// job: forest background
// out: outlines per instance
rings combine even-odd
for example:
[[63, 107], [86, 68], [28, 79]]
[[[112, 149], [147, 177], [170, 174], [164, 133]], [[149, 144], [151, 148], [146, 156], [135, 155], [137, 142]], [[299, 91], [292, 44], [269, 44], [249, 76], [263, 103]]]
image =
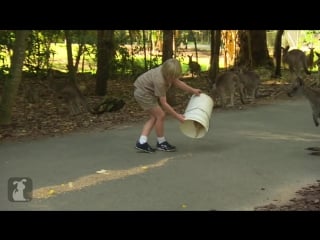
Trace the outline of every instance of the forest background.
[[[0, 30], [0, 140], [31, 136], [54, 135], [101, 124], [106, 128], [129, 119], [138, 121], [142, 116], [141, 109], [135, 105], [132, 96], [132, 85], [137, 76], [151, 68], [159, 65], [168, 58], [174, 57], [180, 60], [183, 68], [183, 80], [194, 86], [200, 87], [209, 94], [218, 73], [229, 69], [237, 65], [244, 65], [258, 72], [265, 84], [276, 79], [285, 85], [286, 71], [281, 62], [281, 47], [288, 45], [292, 48], [300, 48], [309, 56], [312, 49], [315, 53], [319, 48], [319, 30], [301, 30], [297, 31], [281, 30], [15, 30]], [[174, 106], [183, 110], [188, 98], [179, 91], [171, 90], [168, 95], [168, 101]], [[190, 70], [190, 62], [200, 63], [202, 76], [193, 75]], [[312, 55], [313, 62], [317, 60], [316, 56]], [[312, 65], [313, 72], [318, 70]]]

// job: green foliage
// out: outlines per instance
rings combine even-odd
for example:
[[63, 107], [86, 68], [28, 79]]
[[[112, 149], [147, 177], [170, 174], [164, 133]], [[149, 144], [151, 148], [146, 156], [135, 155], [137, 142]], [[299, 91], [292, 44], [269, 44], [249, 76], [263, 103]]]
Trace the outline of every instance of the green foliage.
[[73, 30], [72, 32], [71, 30], [72, 36], [72, 42], [74, 43], [81, 44], [96, 45], [97, 41], [97, 31], [95, 30]]
[[305, 31], [304, 43], [310, 44], [313, 45], [317, 43], [318, 42], [318, 38], [317, 40], [314, 36], [320, 32], [319, 30], [309, 30]]
[[50, 56], [55, 54], [55, 51], [51, 49], [51, 44], [53, 39], [51, 34], [44, 34], [47, 32], [36, 31], [32, 31], [32, 35], [31, 33], [28, 40], [28, 43], [24, 65], [29, 73], [33, 73], [38, 74], [41, 70], [50, 68], [51, 66], [49, 60], [50, 60]]
[[[163, 57], [157, 51], [159, 40], [161, 37], [161, 30], [145, 30], [143, 35], [141, 30], [115, 30], [114, 41], [116, 48], [115, 57], [111, 63], [111, 77], [115, 78], [126, 77], [134, 78], [147, 70], [160, 65]], [[67, 53], [65, 43], [65, 35], [64, 30], [33, 30], [28, 40], [28, 44], [24, 66], [24, 71], [33, 74], [41, 74], [47, 71], [48, 68], [53, 68], [64, 72], [67, 71]], [[73, 52], [74, 61], [78, 57], [79, 62], [78, 71], [95, 73], [97, 65], [97, 30], [72, 30]], [[0, 30], [0, 74], [8, 74], [13, 44], [15, 40], [15, 31]], [[176, 37], [178, 42], [185, 41], [190, 34], [190, 30], [179, 30]], [[189, 72], [187, 60], [181, 58], [183, 73]], [[199, 61], [203, 70], [203, 64]]]
[[[131, 46], [130, 41], [141, 41], [141, 31], [136, 30], [130, 30], [132, 35], [131, 35], [133, 39], [130, 39], [129, 31], [125, 30], [121, 30], [119, 31], [115, 31], [115, 37], [116, 55], [114, 60], [112, 63], [112, 67], [113, 77], [122, 76], [124, 77], [129, 76], [130, 78], [134, 78], [149, 69], [159, 65], [162, 62], [159, 56], [149, 54], [146, 56], [143, 55], [144, 51], [143, 47], [143, 43], [137, 44]], [[155, 38], [152, 34], [155, 34], [155, 31], [147, 31], [151, 34], [146, 34], [151, 38]], [[149, 40], [147, 39], [146, 44], [150, 44]]]
[[10, 64], [10, 60], [12, 53], [13, 45], [15, 37], [14, 31], [0, 30], [0, 77], [9, 73]]

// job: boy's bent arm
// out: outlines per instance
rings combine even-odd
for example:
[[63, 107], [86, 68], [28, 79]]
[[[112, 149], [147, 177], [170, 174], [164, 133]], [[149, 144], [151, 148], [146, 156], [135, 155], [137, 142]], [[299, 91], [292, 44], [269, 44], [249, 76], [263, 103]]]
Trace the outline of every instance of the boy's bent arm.
[[159, 100], [162, 107], [164, 111], [171, 115], [177, 119], [181, 122], [185, 121], [184, 120], [184, 119], [183, 115], [176, 112], [168, 103], [166, 99], [166, 96], [161, 96], [163, 97], [159, 97]]

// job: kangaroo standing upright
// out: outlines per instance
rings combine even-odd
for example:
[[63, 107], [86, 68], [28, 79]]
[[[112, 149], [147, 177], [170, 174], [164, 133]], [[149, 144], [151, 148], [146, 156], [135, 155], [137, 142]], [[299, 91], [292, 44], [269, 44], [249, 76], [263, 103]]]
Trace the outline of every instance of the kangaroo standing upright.
[[294, 49], [289, 51], [289, 46], [285, 47], [287, 48], [282, 48], [283, 50], [282, 60], [284, 64], [288, 64], [289, 69], [290, 73], [290, 80], [295, 79], [298, 77], [303, 78], [302, 74], [303, 70], [306, 74], [310, 75], [311, 73], [309, 72], [307, 64], [308, 64], [306, 54], [302, 51], [298, 49]]
[[253, 103], [258, 96], [258, 92], [259, 88], [261, 82], [260, 77], [256, 72], [249, 70], [239, 69], [234, 72], [239, 76], [239, 78], [241, 83], [243, 87], [243, 91], [244, 97], [249, 99], [249, 101]]
[[192, 75], [192, 79], [194, 76], [194, 74], [197, 74], [195, 75], [200, 76], [201, 68], [200, 64], [198, 62], [192, 61], [192, 55], [187, 55], [189, 59], [188, 66], [189, 64], [189, 69]]
[[[300, 92], [301, 93], [306, 97], [309, 102], [312, 109], [312, 116], [315, 126], [318, 127], [319, 123], [318, 119], [320, 118], [320, 89], [315, 89], [310, 87], [306, 85], [302, 79], [298, 77], [296, 81], [296, 83], [294, 83], [294, 87], [288, 92], [288, 97], [292, 97]], [[308, 150], [317, 151], [310, 154], [314, 155], [320, 155], [320, 147], [310, 147], [306, 149]]]
[[288, 96], [291, 97], [295, 95], [300, 92], [307, 98], [311, 106], [312, 110], [312, 115], [315, 126], [318, 127], [319, 125], [318, 118], [320, 118], [320, 90], [312, 88], [306, 85], [302, 79], [298, 77], [296, 83], [295, 83], [293, 88], [288, 92]]
[[[221, 104], [224, 109], [226, 106], [230, 106], [230, 107], [234, 106], [234, 100], [235, 94], [238, 90], [240, 95], [240, 99], [243, 104], [245, 103], [244, 100], [243, 84], [241, 82], [239, 77], [235, 72], [231, 71], [230, 71], [219, 73], [215, 80], [215, 84], [213, 86], [212, 91], [213, 95], [220, 98]], [[227, 98], [231, 99], [230, 100], [230, 104], [227, 105]]]

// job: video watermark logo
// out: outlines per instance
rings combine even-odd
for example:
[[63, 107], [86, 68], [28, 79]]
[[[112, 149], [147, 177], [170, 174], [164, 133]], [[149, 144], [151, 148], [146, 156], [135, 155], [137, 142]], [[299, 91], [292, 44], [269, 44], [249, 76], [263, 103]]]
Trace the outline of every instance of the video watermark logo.
[[14, 202], [27, 202], [32, 200], [32, 191], [33, 187], [31, 178], [26, 177], [10, 177], [8, 181], [8, 197], [9, 201]]

